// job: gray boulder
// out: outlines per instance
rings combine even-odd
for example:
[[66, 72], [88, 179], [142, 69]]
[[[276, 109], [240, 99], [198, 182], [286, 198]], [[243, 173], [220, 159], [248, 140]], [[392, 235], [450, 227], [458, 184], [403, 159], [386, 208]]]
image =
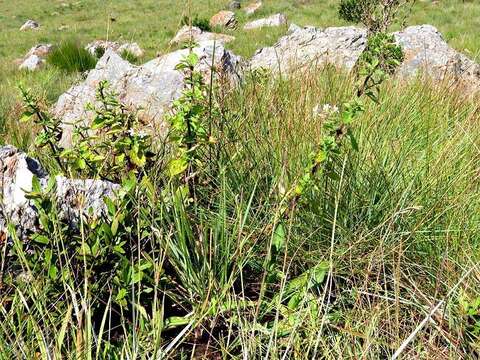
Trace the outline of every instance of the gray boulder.
[[118, 53], [118, 54], [122, 54], [122, 52], [127, 51], [137, 57], [144, 57], [144, 50], [136, 42], [130, 43], [124, 43], [122, 44], [118, 42], [105, 40], [96, 40], [91, 42], [85, 46], [85, 49], [91, 54], [95, 56], [100, 53], [104, 53], [107, 50], [112, 50]]
[[39, 69], [43, 67], [45, 63], [44, 58], [48, 56], [53, 50], [54, 46], [50, 44], [38, 44], [30, 49], [24, 57], [19, 59], [15, 60], [15, 64], [19, 67], [20, 70], [25, 70], [34, 71]]
[[19, 67], [20, 70], [24, 70], [33, 71], [40, 69], [45, 64], [45, 60], [36, 55], [30, 55], [22, 61]]
[[244, 10], [247, 15], [252, 15], [263, 6], [261, 1], [255, 1], [257, 2], [253, 2], [247, 5]]
[[283, 14], [276, 14], [266, 18], [254, 20], [245, 24], [244, 26], [244, 30], [249, 30], [261, 28], [266, 27], [276, 27], [281, 26], [287, 24], [287, 19], [285, 15]]
[[54, 47], [52, 44], [48, 44], [42, 43], [34, 46], [28, 51], [24, 58], [27, 58], [32, 55], [36, 55], [42, 58], [46, 57], [47, 56], [53, 51]]
[[254, 55], [250, 62], [250, 66], [254, 69], [261, 68], [267, 68], [275, 71], [290, 72], [296, 69], [308, 66], [314, 66], [329, 63], [350, 69], [354, 66], [358, 58], [364, 49], [366, 42], [366, 31], [353, 27], [331, 27], [323, 30], [311, 27], [303, 28], [293, 27], [290, 30], [289, 34], [281, 38], [274, 46], [261, 49]]
[[234, 0], [229, 3], [228, 8], [233, 11], [237, 10], [241, 8], [241, 2], [238, 0]]
[[29, 19], [20, 27], [20, 31], [34, 30], [38, 30], [40, 26], [41, 25], [37, 22], [33, 20]]
[[[62, 120], [63, 134], [61, 144], [67, 147], [71, 144], [73, 125], [77, 122], [88, 122], [94, 114], [84, 108], [89, 103], [95, 103], [95, 96], [99, 83], [104, 80], [108, 81], [112, 90], [118, 94], [119, 100], [132, 110], [138, 110], [138, 115], [143, 123], [148, 124], [147, 128], [156, 133], [164, 133], [165, 125], [162, 121], [163, 116], [169, 109], [172, 102], [180, 96], [184, 86], [184, 77], [183, 73], [175, 69], [176, 65], [190, 53], [188, 49], [179, 50], [159, 57], [140, 66], [135, 66], [124, 60], [112, 50], [108, 49], [98, 62], [95, 69], [90, 71], [85, 81], [72, 87], [58, 99], [53, 111], [55, 116]], [[240, 80], [241, 59], [225, 49], [221, 44], [210, 42], [205, 42], [193, 49], [200, 59], [197, 70], [204, 74], [205, 79], [209, 80], [212, 63], [216, 68], [218, 76], [228, 81], [234, 82]]]
[[199, 43], [207, 41], [215, 41], [223, 44], [235, 40], [234, 36], [218, 33], [204, 31], [199, 28], [194, 26], [190, 27], [187, 24], [178, 31], [174, 38], [170, 41], [170, 45], [175, 45], [185, 43], [191, 41], [191, 40], [196, 43]]
[[475, 91], [480, 89], [480, 65], [469, 58], [450, 47], [436, 28], [430, 25], [423, 25], [419, 26], [411, 26], [402, 31], [393, 33], [397, 41], [402, 47], [406, 58], [398, 71], [399, 76], [406, 77], [410, 77], [415, 76], [420, 73], [426, 74], [434, 80], [446, 81], [455, 86], [459, 86], [469, 91]]
[[95, 56], [101, 52], [102, 53], [103, 53], [109, 49], [115, 51], [119, 50], [120, 44], [117, 42], [106, 40], [96, 40], [89, 43], [85, 46], [85, 50], [87, 50], [90, 54]]
[[235, 16], [235, 12], [223, 10], [212, 16], [209, 23], [212, 28], [220, 27], [233, 29], [236, 27], [237, 23], [236, 17]]
[[[274, 46], [261, 49], [253, 56], [249, 66], [253, 69], [264, 68], [277, 72], [293, 72], [298, 69], [302, 70], [328, 63], [349, 70], [353, 68], [366, 45], [366, 30], [354, 27], [333, 27], [322, 29], [311, 27], [300, 28], [295, 26], [291, 26], [288, 34], [280, 39]], [[480, 65], [450, 47], [436, 28], [430, 25], [409, 26], [402, 31], [393, 34], [398, 44], [402, 45], [405, 55], [405, 59], [398, 70], [397, 75], [404, 78], [408, 78], [422, 73], [436, 80], [445, 80], [466, 87], [471, 90], [480, 89]]]
[[[46, 188], [49, 179], [48, 175], [37, 160], [29, 157], [23, 152], [12, 146], [2, 146], [0, 150], [0, 237], [6, 237], [8, 222], [16, 227], [17, 235], [22, 239], [26, 239], [29, 235], [39, 230], [38, 213], [32, 201], [27, 198], [26, 194], [32, 191], [32, 180], [35, 175], [39, 180], [42, 188]], [[115, 191], [119, 189], [119, 185], [99, 180], [73, 180], [57, 175], [53, 199], [56, 200], [59, 212], [59, 219], [64, 220], [73, 227], [77, 226], [80, 216], [91, 216], [98, 218], [106, 214], [106, 206], [103, 201], [104, 197], [115, 197]]]

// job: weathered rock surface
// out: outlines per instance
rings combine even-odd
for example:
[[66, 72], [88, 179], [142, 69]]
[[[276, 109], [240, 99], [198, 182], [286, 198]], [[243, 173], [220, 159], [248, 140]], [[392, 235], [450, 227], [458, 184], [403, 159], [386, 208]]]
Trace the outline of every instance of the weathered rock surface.
[[25, 56], [25, 58], [26, 58], [32, 55], [36, 55], [43, 58], [47, 56], [53, 51], [54, 47], [52, 44], [38, 44], [33, 47], [29, 50]]
[[285, 15], [283, 14], [275, 14], [266, 18], [254, 20], [244, 25], [244, 30], [249, 30], [256, 29], [264, 27], [276, 27], [287, 24], [287, 19]]
[[39, 23], [33, 20], [29, 19], [20, 27], [20, 31], [34, 30], [39, 29], [40, 25]]
[[[2, 146], [0, 152], [0, 237], [6, 235], [8, 222], [15, 225], [18, 237], [23, 239], [32, 233], [39, 230], [38, 213], [32, 201], [26, 198], [26, 193], [32, 191], [32, 180], [34, 176], [38, 178], [42, 187], [46, 189], [49, 177], [38, 161], [29, 157], [23, 152], [12, 146]], [[53, 196], [57, 201], [60, 219], [65, 221], [72, 226], [76, 226], [81, 215], [90, 215], [97, 218], [106, 214], [106, 207], [103, 201], [104, 197], [115, 197], [115, 191], [119, 189], [119, 185], [99, 180], [76, 180], [68, 179], [62, 176], [57, 176]]]
[[283, 37], [272, 47], [268, 47], [258, 50], [251, 60], [250, 64], [253, 69], [260, 68], [283, 71], [291, 71], [297, 68], [302, 68], [308, 65], [313, 65], [329, 63], [350, 69], [354, 66], [359, 56], [365, 48], [366, 40], [366, 31], [353, 27], [333, 27], [324, 29], [324, 30], [311, 27], [303, 28], [290, 27], [290, 34]]
[[421, 72], [425, 73], [435, 80], [445, 80], [450, 81], [453, 85], [457, 85], [470, 90], [476, 90], [480, 89], [480, 65], [462, 54], [451, 48], [436, 28], [430, 25], [423, 25], [408, 27], [402, 31], [394, 33], [396, 40], [403, 48], [405, 55], [405, 60], [398, 71], [399, 76], [408, 77], [414, 76]]
[[24, 59], [23, 60], [21, 64], [20, 63], [19, 69], [22, 70], [34, 71], [39, 69], [44, 66], [45, 62], [45, 60], [36, 55], [31, 55]]
[[40, 69], [45, 63], [44, 59], [54, 48], [54, 46], [50, 44], [38, 44], [30, 49], [27, 53], [23, 58], [17, 59], [13, 62], [19, 67], [20, 70], [25, 70], [34, 71]]
[[241, 8], [241, 2], [238, 0], [234, 0], [230, 2], [228, 6], [229, 9], [235, 11], [233, 10], [237, 10]]
[[[319, 29], [311, 27], [299, 28], [294, 26], [289, 28], [289, 34], [281, 38], [274, 46], [261, 49], [253, 57], [250, 62], [251, 69], [264, 68], [276, 71], [289, 72], [309, 66], [313, 67], [327, 63], [350, 69], [355, 65], [366, 44], [366, 34], [365, 30], [353, 27], [332, 27], [324, 29]], [[411, 26], [402, 31], [394, 33], [397, 43], [401, 45], [405, 54], [405, 60], [397, 71], [398, 76], [406, 78], [422, 73], [436, 80], [450, 80], [471, 90], [480, 89], [480, 65], [450, 47], [436, 28], [430, 25], [422, 25], [418, 26]]]
[[107, 49], [112, 50], [120, 54], [125, 51], [127, 51], [137, 57], [144, 57], [144, 51], [136, 42], [130, 43], [124, 43], [122, 44], [118, 42], [103, 40], [96, 40], [86, 45], [85, 49], [91, 54], [95, 56], [105, 53]]
[[85, 48], [90, 54], [95, 56], [103, 53], [108, 49], [115, 51], [117, 51], [120, 46], [121, 45], [117, 42], [105, 40], [95, 40], [95, 41], [88, 43], [85, 47]]
[[[124, 60], [112, 50], [108, 50], [98, 62], [96, 68], [90, 71], [85, 81], [72, 87], [59, 98], [54, 110], [54, 115], [63, 121], [63, 135], [61, 143], [64, 147], [71, 144], [72, 124], [79, 121], [89, 121], [93, 114], [85, 109], [86, 103], [95, 103], [95, 93], [100, 81], [107, 80], [112, 90], [118, 94], [120, 101], [133, 110], [139, 110], [139, 116], [142, 121], [161, 132], [164, 128], [162, 117], [169, 108], [172, 102], [180, 96], [184, 86], [184, 74], [174, 68], [189, 53], [189, 49], [182, 49], [159, 57], [141, 66], [135, 66]], [[200, 59], [197, 70], [203, 73], [208, 80], [213, 63], [218, 75], [229, 81], [236, 81], [240, 80], [241, 59], [225, 49], [221, 44], [209, 41], [202, 43], [193, 49]]]
[[130, 53], [136, 57], [139, 58], [143, 57], [145, 54], [144, 50], [135, 42], [131, 43], [127, 43], [121, 44], [117, 51], [121, 54], [126, 51]]
[[235, 18], [235, 13], [231, 11], [227, 11], [223, 10], [225, 11], [221, 11], [216, 14], [211, 18], [209, 23], [212, 28], [219, 27], [232, 29], [236, 27], [237, 23], [236, 16]]
[[235, 37], [229, 35], [223, 34], [204, 31], [197, 27], [192, 26], [191, 28], [186, 25], [179, 30], [175, 36], [170, 42], [171, 45], [179, 44], [187, 42], [191, 40], [196, 43], [199, 43], [207, 41], [216, 41], [220, 43], [226, 43], [235, 40]]
[[254, 2], [247, 5], [244, 10], [247, 15], [253, 15], [256, 11], [262, 7], [262, 2], [260, 1], [256, 1], [258, 2]]

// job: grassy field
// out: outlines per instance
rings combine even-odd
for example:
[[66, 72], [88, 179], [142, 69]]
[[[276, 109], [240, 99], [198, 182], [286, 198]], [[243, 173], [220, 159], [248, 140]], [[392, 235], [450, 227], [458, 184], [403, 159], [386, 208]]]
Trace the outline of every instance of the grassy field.
[[[80, 234], [66, 229], [53, 210], [48, 212], [45, 238], [27, 244], [0, 242], [0, 359], [319, 359], [388, 359], [437, 305], [441, 305], [404, 351], [403, 359], [477, 359], [480, 353], [480, 122], [478, 97], [467, 99], [440, 84], [415, 79], [407, 83], [390, 80], [382, 85], [379, 103], [369, 102], [352, 127], [359, 147], [345, 146], [314, 179], [314, 185], [286, 217], [282, 217], [286, 189], [295, 188], [323, 134], [323, 120], [312, 111], [317, 105], [340, 105], [350, 99], [357, 83], [348, 75], [328, 67], [284, 81], [252, 73], [240, 87], [227, 94], [214, 91], [204, 116], [209, 122], [209, 139], [200, 147], [194, 195], [170, 177], [168, 163], [175, 154], [176, 143], [156, 145], [157, 160], [138, 182], [130, 185], [121, 170], [105, 175], [124, 180], [123, 189], [132, 189], [104, 223], [82, 224]], [[173, 3], [167, 0], [109, 1], [0, 1], [0, 118], [5, 134], [0, 141], [22, 146], [41, 158], [52, 172], [57, 167], [50, 156], [34, 150], [32, 126], [17, 123], [22, 111], [15, 88], [18, 82], [27, 83], [47, 106], [81, 74], [67, 74], [51, 66], [32, 74], [15, 71], [12, 61], [38, 42], [56, 42], [73, 38], [83, 43], [100, 38], [135, 40], [147, 51], [144, 61], [169, 50], [168, 44], [184, 15], [195, 14], [207, 18], [225, 5], [225, 1], [201, 0]], [[480, 51], [480, 41], [476, 35], [480, 12], [480, 4], [470, 0], [418, 1], [408, 19], [408, 24], [429, 23], [438, 27], [452, 46], [474, 58]], [[345, 24], [337, 18], [335, 1], [293, 0], [267, 0], [258, 17], [283, 11], [292, 23], [325, 26]], [[258, 47], [273, 44], [286, 28], [245, 33], [240, 27], [230, 48], [248, 58]], [[44, 26], [41, 31], [20, 33], [18, 29], [26, 18], [34, 18]], [[239, 12], [240, 24], [248, 20]], [[66, 24], [69, 30], [56, 30]]]

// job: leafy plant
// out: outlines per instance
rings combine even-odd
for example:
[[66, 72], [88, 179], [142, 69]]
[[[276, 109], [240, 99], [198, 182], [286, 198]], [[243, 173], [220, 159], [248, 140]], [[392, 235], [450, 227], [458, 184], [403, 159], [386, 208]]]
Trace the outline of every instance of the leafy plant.
[[149, 160], [153, 155], [151, 148], [151, 138], [146, 131], [142, 130], [136, 113], [127, 110], [125, 106], [119, 102], [115, 94], [109, 91], [107, 81], [101, 81], [97, 91], [97, 96], [100, 106], [90, 104], [86, 107], [95, 113], [93, 121], [85, 126], [82, 122], [77, 123], [74, 128], [71, 147], [62, 151], [58, 156], [69, 164], [70, 168], [80, 172], [89, 177], [98, 177], [116, 182], [120, 182], [125, 171], [138, 173], [144, 170]]
[[211, 111], [207, 96], [207, 90], [203, 82], [202, 75], [194, 69], [199, 60], [197, 55], [192, 51], [188, 56], [177, 65], [176, 69], [185, 72], [185, 88], [181, 97], [173, 102], [172, 114], [166, 118], [170, 125], [169, 141], [175, 146], [175, 154], [169, 164], [169, 173], [172, 178], [183, 177], [183, 181], [188, 187], [190, 196], [194, 196], [197, 171], [202, 165], [202, 157], [204, 154], [205, 148], [214, 143], [214, 139], [209, 135], [209, 122]]

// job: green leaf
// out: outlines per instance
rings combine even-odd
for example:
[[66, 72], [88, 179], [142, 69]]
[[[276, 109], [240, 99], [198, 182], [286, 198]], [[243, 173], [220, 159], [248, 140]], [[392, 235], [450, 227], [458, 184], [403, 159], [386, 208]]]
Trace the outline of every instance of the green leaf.
[[57, 276], [58, 271], [56, 266], [55, 265], [51, 265], [49, 269], [49, 277], [53, 280], [55, 280]]
[[45, 245], [49, 243], [50, 242], [49, 238], [43, 235], [39, 234], [34, 234], [32, 238], [35, 242], [42, 244], [46, 244]]
[[185, 158], [178, 158], [180, 159], [175, 159], [171, 161], [170, 162], [168, 168], [169, 173], [171, 177], [173, 177], [178, 175], [184, 172], [187, 168], [188, 167], [188, 163]]
[[115, 236], [117, 233], [119, 225], [118, 217], [115, 217], [112, 222], [111, 227], [111, 231], [113, 236]]
[[123, 299], [124, 299], [127, 294], [127, 290], [125, 288], [121, 288], [118, 292], [118, 293], [115, 299], [118, 301], [122, 300]]
[[277, 254], [283, 249], [285, 245], [286, 237], [284, 227], [282, 223], [279, 223], [276, 227], [273, 235], [272, 242], [272, 249], [275, 254]]
[[23, 113], [19, 121], [22, 123], [24, 123], [30, 121], [31, 117], [35, 114], [27, 111]]

